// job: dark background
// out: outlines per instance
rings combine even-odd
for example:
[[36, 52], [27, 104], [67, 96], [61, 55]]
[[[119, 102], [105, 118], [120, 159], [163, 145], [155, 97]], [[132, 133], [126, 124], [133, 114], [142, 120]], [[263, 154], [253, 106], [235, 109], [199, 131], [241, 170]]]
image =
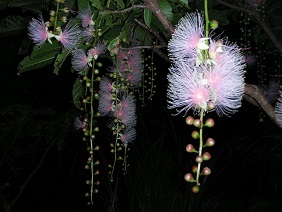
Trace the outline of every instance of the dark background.
[[[190, 135], [194, 128], [185, 124], [185, 118], [180, 116], [171, 116], [172, 111], [166, 110], [166, 77], [168, 65], [155, 56], [155, 65], [157, 69], [157, 85], [155, 97], [152, 101], [148, 101], [146, 107], [142, 107], [139, 101], [137, 107], [138, 120], [137, 131], [137, 138], [130, 147], [128, 175], [120, 173], [112, 184], [108, 182], [106, 165], [108, 154], [101, 150], [97, 155], [102, 162], [101, 173], [98, 178], [101, 182], [99, 193], [94, 195], [94, 206], [87, 206], [88, 199], [84, 195], [90, 188], [84, 184], [91, 174], [84, 167], [87, 157], [86, 144], [81, 140], [82, 133], [73, 129], [73, 120], [81, 112], [73, 106], [71, 93], [76, 74], [71, 73], [68, 65], [64, 65], [58, 76], [54, 74], [51, 66], [46, 68], [17, 75], [17, 65], [25, 55], [21, 55], [18, 51], [26, 32], [19, 35], [2, 38], [0, 42], [1, 75], [0, 80], [0, 126], [1, 130], [0, 151], [0, 200], [1, 210], [20, 212], [25, 211], [34, 212], [123, 211], [278, 211], [282, 211], [281, 194], [282, 178], [282, 154], [281, 131], [276, 124], [271, 122], [258, 108], [243, 100], [243, 107], [235, 114], [230, 117], [219, 117], [214, 113], [207, 114], [207, 117], [213, 117], [216, 123], [215, 127], [204, 132], [206, 137], [213, 137], [216, 141], [216, 145], [208, 150], [213, 157], [205, 164], [213, 170], [211, 175], [202, 179], [201, 191], [194, 195], [190, 190], [191, 185], [183, 180], [184, 173], [191, 172], [195, 156], [185, 152], [185, 146], [193, 140]], [[109, 145], [110, 133], [102, 128], [97, 138], [105, 145]], [[233, 35], [232, 26], [224, 31]], [[15, 10], [6, 10], [6, 14], [19, 12]], [[246, 81], [252, 81], [252, 75], [248, 74]]]

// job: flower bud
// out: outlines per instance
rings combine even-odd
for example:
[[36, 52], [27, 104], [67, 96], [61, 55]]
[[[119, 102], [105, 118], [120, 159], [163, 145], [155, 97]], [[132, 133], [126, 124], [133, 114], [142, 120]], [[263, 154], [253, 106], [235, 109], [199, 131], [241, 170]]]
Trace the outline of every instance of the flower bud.
[[209, 147], [214, 146], [215, 142], [216, 141], [212, 138], [208, 138], [206, 141], [205, 145], [204, 146], [204, 147], [209, 146]]
[[185, 173], [184, 179], [188, 182], [193, 182], [194, 180], [193, 175], [191, 173], [187, 173], [186, 175]]
[[213, 110], [215, 107], [215, 103], [210, 101], [210, 102], [207, 103], [207, 109], [209, 110]]
[[203, 169], [201, 173], [203, 175], [207, 176], [211, 174], [211, 169], [207, 167], [203, 168]]
[[208, 118], [205, 123], [205, 126], [208, 127], [213, 127], [215, 124], [214, 120], [212, 118]]
[[192, 167], [192, 171], [193, 173], [197, 173], [197, 171], [198, 167], [196, 165]]
[[188, 144], [186, 147], [186, 151], [190, 153], [195, 152], [196, 152], [196, 151], [193, 145], [192, 144]]
[[197, 163], [202, 163], [203, 161], [203, 157], [201, 156], [197, 156], [195, 160], [196, 160]]
[[187, 125], [192, 125], [194, 121], [194, 118], [192, 116], [188, 116], [185, 120]]
[[199, 137], [199, 132], [197, 131], [193, 131], [191, 135], [193, 137], [191, 138], [198, 139]]
[[212, 29], [216, 29], [217, 28], [219, 24], [218, 21], [214, 20], [212, 20], [208, 23], [210, 24], [210, 28]]
[[199, 119], [195, 119], [193, 123], [194, 126], [200, 128], [201, 126], [201, 120]]
[[211, 156], [209, 152], [205, 152], [204, 154], [203, 152], [203, 160], [206, 161], [210, 159], [211, 157]]
[[199, 191], [199, 186], [195, 185], [196, 186], [193, 186], [191, 190], [192, 190], [193, 193], [198, 193]]

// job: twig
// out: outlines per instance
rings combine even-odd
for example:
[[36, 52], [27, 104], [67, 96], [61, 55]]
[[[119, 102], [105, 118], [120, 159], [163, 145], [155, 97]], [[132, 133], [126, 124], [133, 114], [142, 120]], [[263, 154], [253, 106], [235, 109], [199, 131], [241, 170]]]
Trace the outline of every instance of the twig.
[[147, 9], [149, 8], [145, 5], [132, 5], [131, 7], [120, 10], [105, 10], [100, 12], [100, 13], [105, 14], [109, 14], [113, 13], [111, 14], [116, 14], [125, 13], [131, 11], [131, 10], [139, 8], [143, 9]]

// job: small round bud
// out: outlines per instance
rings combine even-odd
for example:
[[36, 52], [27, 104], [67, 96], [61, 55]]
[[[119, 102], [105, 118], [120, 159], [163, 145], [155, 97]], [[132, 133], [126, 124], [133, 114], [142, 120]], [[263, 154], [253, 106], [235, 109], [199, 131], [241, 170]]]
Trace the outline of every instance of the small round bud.
[[194, 126], [200, 128], [201, 126], [201, 120], [199, 119], [195, 119], [193, 123]]
[[94, 72], [94, 74], [99, 74], [99, 70], [97, 69], [95, 69]]
[[99, 150], [100, 149], [99, 146], [97, 146], [93, 149], [95, 150]]
[[193, 186], [191, 190], [192, 190], [193, 193], [198, 193], [199, 191], [199, 186], [195, 185], [196, 186]]
[[193, 166], [192, 168], [192, 172], [194, 173], [198, 173], [197, 172], [198, 167], [197, 166]]
[[213, 110], [215, 107], [215, 103], [213, 102], [208, 102], [207, 105], [207, 109], [209, 110]]
[[203, 175], [207, 176], [211, 174], [211, 169], [207, 167], [203, 168], [203, 169], [201, 173]]
[[91, 150], [89, 152], [90, 155], [93, 155], [94, 152]]
[[100, 185], [100, 181], [96, 181], [95, 184], [96, 185]]
[[96, 132], [100, 131], [99, 130], [99, 127], [95, 127], [94, 130]]
[[193, 145], [192, 144], [188, 144], [186, 147], [186, 151], [190, 153], [195, 152], [196, 152], [196, 151]]
[[196, 160], [197, 163], [202, 163], [203, 161], [203, 157], [201, 156], [197, 156], [195, 160]]
[[193, 182], [194, 180], [193, 175], [191, 173], [187, 173], [186, 175], [185, 173], [184, 179], [188, 182]]
[[95, 165], [99, 165], [100, 163], [100, 161], [98, 160], [93, 164]]
[[89, 193], [85, 193], [85, 197], [89, 197]]
[[85, 165], [85, 169], [90, 169], [90, 166], [89, 165]]
[[91, 180], [86, 180], [86, 184], [89, 185], [91, 184]]
[[66, 16], [62, 16], [64, 17], [61, 17], [61, 21], [64, 23], [68, 22], [67, 21], [67, 17]]
[[89, 82], [87, 82], [86, 85], [86, 87], [91, 87], [91, 83]]
[[210, 23], [210, 28], [212, 29], [216, 29], [217, 28], [219, 24], [218, 21], [214, 20], [212, 20], [208, 23]]
[[213, 127], [215, 124], [214, 120], [212, 118], [208, 118], [205, 123], [205, 126], [208, 127]]
[[193, 131], [191, 135], [193, 137], [191, 138], [198, 139], [199, 137], [199, 132], [197, 131]]
[[64, 7], [63, 10], [64, 13], [69, 13], [69, 8], [68, 7]]
[[205, 145], [204, 146], [204, 147], [208, 146], [211, 147], [209, 146], [214, 146], [215, 142], [216, 141], [212, 138], [208, 138], [206, 141]]
[[100, 191], [98, 189], [93, 189], [95, 190], [92, 192], [97, 193]]
[[194, 118], [192, 116], [188, 116], [185, 120], [187, 125], [192, 125], [194, 121]]
[[204, 154], [203, 152], [203, 160], [206, 161], [210, 159], [211, 157], [211, 156], [209, 152], [205, 152]]
[[98, 170], [96, 170], [94, 174], [95, 175], [101, 174], [100, 173], [100, 171]]
[[53, 17], [55, 16], [55, 11], [53, 10], [51, 10], [49, 14], [52, 18]]

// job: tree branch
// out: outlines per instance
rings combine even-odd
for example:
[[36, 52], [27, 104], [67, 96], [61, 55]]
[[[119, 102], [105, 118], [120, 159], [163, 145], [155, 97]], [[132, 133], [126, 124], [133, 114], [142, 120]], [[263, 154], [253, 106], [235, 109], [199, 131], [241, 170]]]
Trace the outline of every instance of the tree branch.
[[143, 0], [143, 2], [147, 5], [148, 9], [154, 13], [154, 14], [162, 24], [168, 33], [172, 34], [174, 32], [174, 28], [173, 26], [162, 11], [158, 5], [157, 0]]
[[109, 13], [116, 14], [125, 13], [131, 11], [131, 10], [139, 8], [143, 9], [147, 9], [149, 8], [145, 5], [132, 5], [131, 7], [120, 10], [108, 10], [100, 11], [100, 13], [105, 14], [111, 14]]

